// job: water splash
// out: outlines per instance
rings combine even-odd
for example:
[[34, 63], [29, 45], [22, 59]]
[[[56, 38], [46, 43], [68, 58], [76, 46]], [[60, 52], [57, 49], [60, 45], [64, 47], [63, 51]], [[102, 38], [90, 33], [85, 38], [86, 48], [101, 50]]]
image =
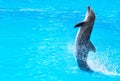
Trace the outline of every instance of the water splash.
[[68, 52], [70, 53], [74, 53], [74, 45], [68, 42], [67, 44]]
[[[119, 74], [118, 69], [119, 69], [117, 65], [114, 65], [114, 63], [110, 64], [112, 63], [109, 63], [109, 60], [107, 54], [103, 54], [106, 56], [100, 55], [100, 52], [99, 54], [102, 58], [102, 59], [98, 57], [96, 57], [94, 56], [98, 53], [94, 54], [91, 52], [89, 53], [90, 57], [89, 56], [87, 62], [88, 60], [88, 64], [91, 68], [92, 69], [96, 72], [100, 73], [111, 76], [120, 76], [120, 72]], [[102, 53], [101, 52], [101, 54], [102, 54]]]
[[[108, 52], [112, 53], [113, 54], [115, 53], [112, 51], [113, 52], [109, 51], [108, 50], [107, 48], [106, 53], [102, 52], [99, 52], [95, 54], [92, 52], [91, 52], [87, 55], [90, 55], [88, 57], [88, 61], [87, 59], [88, 63], [88, 64], [91, 68], [93, 70], [96, 72], [111, 76], [120, 76], [120, 73], [116, 70], [118, 70], [118, 66], [116, 65], [113, 64], [115, 63], [111, 64], [108, 53]], [[68, 43], [67, 45], [68, 47], [68, 51], [69, 53], [74, 55], [74, 46], [72, 44]]]

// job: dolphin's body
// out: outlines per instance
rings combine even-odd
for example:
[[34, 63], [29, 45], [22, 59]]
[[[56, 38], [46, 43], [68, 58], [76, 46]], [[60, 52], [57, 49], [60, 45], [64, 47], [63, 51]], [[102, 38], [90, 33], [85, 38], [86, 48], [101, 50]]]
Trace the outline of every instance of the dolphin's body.
[[92, 31], [95, 19], [95, 15], [93, 11], [90, 7], [89, 5], [88, 8], [87, 13], [85, 19], [81, 22], [77, 24], [76, 24], [74, 28], [81, 26], [81, 27], [78, 31], [75, 42], [75, 54], [77, 61], [78, 65], [80, 69], [88, 72], [92, 72], [92, 71], [88, 65], [87, 62], [87, 58], [89, 51], [97, 52], [96, 51], [96, 50], [94, 46], [90, 40], [90, 36]]

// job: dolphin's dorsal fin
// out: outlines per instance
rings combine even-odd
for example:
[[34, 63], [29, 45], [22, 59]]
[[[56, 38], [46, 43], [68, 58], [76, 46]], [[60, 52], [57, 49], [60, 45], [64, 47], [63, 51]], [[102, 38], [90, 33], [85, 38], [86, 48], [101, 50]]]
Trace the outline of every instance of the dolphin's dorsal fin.
[[83, 21], [79, 23], [74, 26], [74, 28], [81, 26], [83, 26], [85, 22]]
[[93, 51], [95, 54], [96, 50], [96, 49], [92, 43], [92, 42], [89, 41], [87, 45], [89, 50], [89, 51]]

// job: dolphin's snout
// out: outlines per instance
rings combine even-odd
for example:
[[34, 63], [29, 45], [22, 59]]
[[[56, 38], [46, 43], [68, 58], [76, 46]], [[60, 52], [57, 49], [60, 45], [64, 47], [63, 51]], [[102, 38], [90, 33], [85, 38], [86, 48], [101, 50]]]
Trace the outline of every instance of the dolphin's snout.
[[90, 6], [88, 6], [88, 12], [90, 10]]

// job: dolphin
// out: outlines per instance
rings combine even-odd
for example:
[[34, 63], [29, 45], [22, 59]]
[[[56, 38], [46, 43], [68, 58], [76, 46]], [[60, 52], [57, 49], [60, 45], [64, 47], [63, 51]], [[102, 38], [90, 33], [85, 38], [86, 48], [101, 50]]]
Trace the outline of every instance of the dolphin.
[[93, 51], [95, 54], [96, 50], [96, 49], [90, 40], [90, 38], [93, 27], [95, 19], [95, 14], [91, 8], [90, 7], [89, 5], [87, 8], [87, 12], [85, 18], [82, 22], [80, 22], [74, 26], [74, 28], [79, 27], [82, 27], [80, 28], [79, 28], [78, 32], [76, 36], [75, 45], [75, 50], [74, 48], [75, 52], [75, 55], [77, 62], [78, 65], [81, 70], [88, 72], [93, 72], [92, 68], [91, 70], [87, 63], [87, 58], [89, 51]]

